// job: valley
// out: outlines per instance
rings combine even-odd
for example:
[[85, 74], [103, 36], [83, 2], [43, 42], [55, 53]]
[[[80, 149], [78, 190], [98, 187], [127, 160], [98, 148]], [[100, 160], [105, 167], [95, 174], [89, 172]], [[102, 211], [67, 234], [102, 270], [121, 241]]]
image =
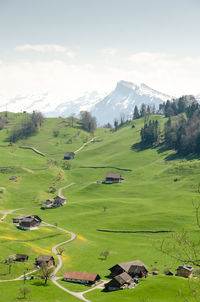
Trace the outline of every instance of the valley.
[[[200, 163], [197, 157], [175, 157], [175, 152], [159, 146], [140, 150], [137, 147], [140, 140], [140, 129], [145, 124], [142, 118], [127, 123], [117, 131], [99, 127], [93, 135], [81, 129], [79, 124], [75, 123], [73, 127], [69, 126], [67, 118], [46, 118], [43, 126], [37, 134], [9, 146], [8, 132], [18, 119], [18, 115], [9, 113], [9, 123], [0, 133], [0, 208], [1, 212], [0, 231], [0, 286], [2, 302], [6, 296], [8, 302], [17, 301], [19, 294], [19, 290], [23, 285], [24, 280], [9, 281], [17, 278], [34, 269], [34, 260], [40, 254], [52, 254], [58, 266], [58, 259], [55, 254], [55, 246], [70, 239], [74, 239], [62, 245], [64, 250], [61, 256], [62, 264], [56, 275], [58, 284], [75, 293], [87, 291], [89, 287], [62, 281], [62, 277], [67, 270], [96, 273], [104, 280], [108, 280], [109, 268], [118, 263], [139, 259], [146, 264], [150, 273], [156, 268], [159, 272], [159, 276], [150, 276], [143, 280], [133, 289], [111, 292], [105, 292], [98, 288], [83, 294], [83, 298], [93, 302], [132, 301], [151, 302], [184, 301], [179, 293], [181, 289], [185, 297], [190, 298], [191, 293], [188, 286], [188, 280], [180, 277], [163, 275], [164, 270], [169, 269], [175, 272], [177, 266], [183, 264], [162, 253], [159, 248], [162, 241], [173, 243], [173, 234], [185, 229], [194, 242], [198, 241], [198, 231], [193, 204], [199, 202], [198, 184]], [[46, 287], [40, 279], [26, 280], [26, 286], [31, 290], [30, 301], [38, 302], [55, 301], [78, 301], [79, 298], [64, 291], [49, 280]], [[37, 214], [45, 223], [35, 230], [23, 231], [16, 228], [12, 222], [12, 218], [21, 214]], [[68, 199], [65, 205], [56, 209], [40, 210], [43, 201], [55, 197], [60, 191]], [[3, 261], [13, 254], [29, 254], [29, 262], [13, 264], [9, 275], [7, 266]], [[105, 179], [106, 173], [120, 173], [126, 181], [109, 185], [100, 183]], [[67, 168], [64, 164], [63, 157], [66, 152], [75, 152], [75, 157]], [[151, 119], [158, 119], [162, 127], [167, 119], [162, 116], [151, 116]], [[44, 156], [29, 149], [19, 148], [27, 145], [40, 151]], [[109, 251], [108, 257], [102, 261], [101, 253]], [[50, 193], [50, 187], [55, 187], [55, 193]], [[76, 235], [66, 234], [64, 230], [71, 232]], [[111, 168], [89, 168], [91, 167], [113, 167]], [[115, 167], [127, 170], [118, 171]], [[97, 230], [107, 230], [111, 232], [102, 232]], [[59, 135], [54, 135], [55, 129]], [[135, 128], [131, 128], [134, 121]], [[32, 274], [37, 276], [37, 272]]]

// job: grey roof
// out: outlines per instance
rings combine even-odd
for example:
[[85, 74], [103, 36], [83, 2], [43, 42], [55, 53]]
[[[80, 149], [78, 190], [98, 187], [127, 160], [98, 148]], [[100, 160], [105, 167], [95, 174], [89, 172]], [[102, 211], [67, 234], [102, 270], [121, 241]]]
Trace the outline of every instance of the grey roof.
[[[124, 271], [129, 272], [129, 271], [132, 266], [143, 267], [147, 270], [147, 267], [139, 260], [134, 260], [136, 261], [125, 262], [118, 264], [117, 265], [121, 267]], [[114, 268], [116, 266], [115, 264]], [[114, 267], [110, 268], [111, 269]]]
[[39, 255], [36, 260], [39, 262], [47, 262], [53, 258], [54, 259], [52, 255]]
[[73, 152], [66, 152], [64, 156], [74, 156], [76, 154]]
[[130, 271], [129, 270], [131, 267], [132, 266], [144, 267], [147, 271], [147, 267], [139, 260], [134, 260], [136, 261], [133, 261], [121, 263], [118, 265], [121, 267], [126, 271]]
[[125, 272], [121, 273], [123, 274], [118, 275], [113, 278], [114, 279], [120, 284], [122, 285], [127, 282], [127, 283], [133, 280], [131, 276]]
[[22, 218], [21, 222], [30, 222], [35, 221], [35, 218], [33, 217], [27, 217], [23, 219]]

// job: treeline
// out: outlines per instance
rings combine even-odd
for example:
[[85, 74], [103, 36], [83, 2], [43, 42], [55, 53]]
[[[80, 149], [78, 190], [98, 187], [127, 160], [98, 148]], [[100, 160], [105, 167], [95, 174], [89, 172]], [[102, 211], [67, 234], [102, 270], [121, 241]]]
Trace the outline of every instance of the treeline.
[[150, 105], [142, 104], [140, 108], [140, 110], [137, 105], [134, 108], [133, 115], [132, 119], [134, 120], [142, 117], [148, 116], [154, 114], [156, 114], [156, 111], [155, 104]]
[[194, 111], [199, 108], [198, 102], [196, 100], [193, 95], [186, 95], [179, 98], [171, 100], [172, 101], [169, 100], [165, 103], [159, 105], [159, 113], [165, 115], [165, 117], [175, 116], [185, 112], [188, 116], [189, 116], [193, 115]]
[[[125, 113], [121, 113], [120, 117], [119, 119], [115, 118], [114, 121], [114, 129], [115, 131], [118, 130], [125, 125], [127, 125], [131, 120], [135, 120], [141, 118], [141, 117], [145, 117], [146, 120], [148, 120], [149, 116], [157, 113], [156, 110], [155, 104], [147, 105], [143, 103], [139, 108], [137, 105], [136, 105], [133, 110], [133, 114], [131, 115], [125, 115]], [[108, 123], [103, 126], [105, 128], [113, 128], [111, 124], [109, 123]]]
[[13, 128], [11, 131], [9, 138], [10, 142], [16, 142], [20, 139], [27, 137], [28, 137], [35, 134], [39, 131], [43, 124], [44, 120], [44, 118], [41, 112], [35, 111], [34, 110], [32, 114], [28, 114], [26, 113], [18, 122]]

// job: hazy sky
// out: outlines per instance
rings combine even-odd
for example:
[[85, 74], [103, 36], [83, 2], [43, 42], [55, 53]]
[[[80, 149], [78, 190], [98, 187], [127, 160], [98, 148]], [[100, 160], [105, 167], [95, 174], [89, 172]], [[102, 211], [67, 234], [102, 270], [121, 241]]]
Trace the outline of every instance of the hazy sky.
[[89, 90], [109, 91], [115, 87], [117, 81], [124, 80], [135, 82], [143, 82], [156, 89], [169, 94], [178, 95], [187, 93], [200, 95], [200, 0], [79, 0], [0, 0], [0, 96], [11, 97], [22, 94], [48, 93], [55, 98], [70, 98], [78, 96]]

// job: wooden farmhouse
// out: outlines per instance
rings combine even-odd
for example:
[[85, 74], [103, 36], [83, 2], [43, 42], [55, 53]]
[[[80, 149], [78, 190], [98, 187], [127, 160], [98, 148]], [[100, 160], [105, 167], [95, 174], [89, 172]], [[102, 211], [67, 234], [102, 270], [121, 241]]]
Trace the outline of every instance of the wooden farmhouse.
[[133, 288], [135, 285], [135, 283], [131, 276], [125, 272], [122, 273], [114, 277], [112, 280], [105, 284], [105, 289], [108, 291], [112, 291], [127, 288]]
[[83, 272], [67, 271], [64, 276], [63, 280], [66, 281], [77, 283], [79, 283], [87, 285], [92, 285], [96, 283], [100, 280], [100, 276], [98, 274], [92, 273]]
[[16, 217], [13, 218], [13, 223], [20, 223], [23, 219], [28, 218], [34, 218], [39, 222], [41, 223], [43, 221], [39, 218], [40, 217], [36, 215], [24, 214], [25, 215], [20, 215]]
[[16, 261], [23, 262], [28, 261], [28, 255], [22, 254], [16, 254], [15, 257], [14, 261], [15, 260]]
[[132, 278], [137, 277], [141, 278], [142, 277], [146, 277], [148, 273], [148, 270], [146, 266], [139, 260], [135, 260], [135, 261], [126, 262], [118, 264], [117, 264], [109, 269], [111, 271], [110, 276], [113, 277], [114, 277], [123, 273], [124, 272], [125, 272], [131, 276]]
[[37, 220], [33, 217], [29, 217], [22, 219], [20, 222], [18, 227], [21, 229], [27, 230], [35, 228], [39, 225]]
[[115, 183], [119, 183], [125, 180], [121, 177], [121, 174], [107, 173], [106, 176], [106, 178], [104, 182], [102, 183], [109, 184]]
[[39, 255], [35, 260], [35, 265], [38, 266], [47, 265], [48, 267], [55, 266], [55, 261], [53, 256], [51, 255]]
[[65, 160], [69, 160], [74, 159], [75, 155], [75, 153], [73, 152], [66, 152], [63, 159]]
[[178, 267], [177, 270], [177, 274], [175, 275], [187, 278], [191, 278], [192, 276], [193, 267], [188, 265], [182, 265]]

